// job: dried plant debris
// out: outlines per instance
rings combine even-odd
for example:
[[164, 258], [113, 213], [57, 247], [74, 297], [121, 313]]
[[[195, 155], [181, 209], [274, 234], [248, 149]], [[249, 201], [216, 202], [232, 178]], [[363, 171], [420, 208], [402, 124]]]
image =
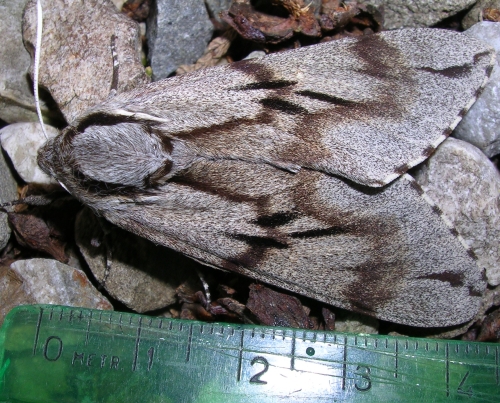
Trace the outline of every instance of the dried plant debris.
[[252, 2], [248, 0], [234, 1], [229, 10], [221, 13], [221, 18], [235, 30], [245, 39], [253, 42], [270, 45], [275, 45], [291, 39], [296, 34], [315, 39], [320, 38], [323, 34], [334, 35], [360, 35], [370, 32], [379, 32], [382, 27], [382, 17], [376, 8], [369, 5], [360, 5], [355, 1], [324, 0], [318, 14], [311, 4], [308, 4], [301, 0], [276, 0], [272, 2]]
[[176, 75], [179, 75], [220, 64], [227, 63], [227, 59], [225, 57], [230, 47], [233, 36], [230, 31], [229, 32], [212, 40], [208, 45], [203, 55], [199, 58], [195, 64], [189, 65], [180, 65], [176, 71]]
[[151, 4], [152, 0], [127, 0], [123, 5], [121, 11], [129, 17], [139, 22], [145, 22], [149, 16]]
[[323, 319], [325, 324], [325, 330], [330, 331], [334, 331], [335, 329], [335, 314], [332, 310], [327, 307], [323, 307], [321, 312], [322, 312]]
[[477, 341], [483, 341], [487, 342], [498, 341], [500, 340], [500, 309], [497, 309], [488, 315], [485, 319], [482, 324], [481, 329], [477, 338]]
[[500, 9], [494, 8], [487, 8], [483, 10], [483, 20], [485, 21], [500, 22]]
[[267, 7], [259, 2], [254, 6], [250, 0], [233, 1], [229, 10], [221, 13], [222, 20], [226, 22], [244, 38], [253, 42], [271, 44], [277, 44], [292, 38], [295, 32], [299, 32], [306, 36], [317, 37], [321, 36], [321, 29], [314, 15], [314, 10], [308, 6], [301, 0], [284, 0], [276, 1], [267, 4]]
[[351, 20], [353, 18], [360, 13], [361, 9], [356, 2], [346, 2], [331, 0], [322, 5], [321, 15], [319, 20], [322, 30], [329, 31], [345, 27]]
[[219, 298], [213, 301], [208, 301], [207, 296], [191, 282], [185, 282], [176, 289], [177, 296], [181, 305], [178, 318], [207, 321], [216, 321], [253, 323], [248, 317], [245, 305], [230, 296], [236, 295], [236, 290], [224, 285], [219, 285], [217, 292]]
[[23, 246], [39, 251], [47, 253], [59, 261], [67, 263], [69, 259], [64, 250], [66, 244], [61, 238], [61, 234], [51, 225], [42, 218], [34, 214], [14, 213], [9, 213], [9, 222], [14, 230], [17, 241]]
[[262, 325], [299, 328], [312, 329], [317, 329], [317, 324], [308, 316], [309, 312], [301, 303], [298, 298], [279, 292], [273, 290], [260, 284], [254, 284], [250, 286], [250, 295], [247, 303], [247, 307]]
[[51, 205], [32, 208], [27, 208], [20, 206], [13, 212], [8, 213], [8, 219], [17, 241], [22, 246], [40, 252], [48, 254], [60, 262], [67, 263], [69, 258], [65, 251], [67, 243], [73, 239], [74, 223], [74, 219], [76, 212], [80, 207], [79, 203], [75, 200], [71, 200], [66, 202], [62, 201]]

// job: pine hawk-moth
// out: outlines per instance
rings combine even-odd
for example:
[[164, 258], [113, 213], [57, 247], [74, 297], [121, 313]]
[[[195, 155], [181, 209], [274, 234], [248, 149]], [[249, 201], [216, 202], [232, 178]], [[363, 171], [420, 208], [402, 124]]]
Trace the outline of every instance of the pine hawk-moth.
[[230, 270], [337, 306], [398, 323], [417, 326], [450, 326], [470, 320], [477, 311], [486, 283], [472, 253], [451, 225], [406, 171], [425, 160], [452, 131], [486, 83], [494, 62], [494, 52], [481, 42], [455, 32], [436, 29], [407, 29], [324, 43], [173, 77], [121, 93], [88, 110], [41, 149], [37, 160], [44, 171], [58, 180], [70, 193], [111, 222], [138, 235], [181, 252], [205, 265]]

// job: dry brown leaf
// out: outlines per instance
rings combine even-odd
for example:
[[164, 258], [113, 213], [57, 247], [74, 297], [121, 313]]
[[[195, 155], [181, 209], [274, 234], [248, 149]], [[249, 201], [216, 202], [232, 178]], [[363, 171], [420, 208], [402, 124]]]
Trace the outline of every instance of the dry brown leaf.
[[308, 316], [304, 308], [298, 298], [272, 290], [269, 288], [259, 284], [251, 284], [249, 299], [247, 303], [247, 307], [263, 325], [277, 326], [298, 328], [315, 329], [315, 324]]
[[228, 50], [231, 44], [232, 39], [233, 35], [229, 34], [225, 34], [212, 40], [208, 45], [203, 55], [199, 58], [195, 64], [189, 65], [180, 65], [176, 71], [176, 74], [179, 75], [198, 70], [205, 68], [214, 66], [218, 64], [222, 61]]

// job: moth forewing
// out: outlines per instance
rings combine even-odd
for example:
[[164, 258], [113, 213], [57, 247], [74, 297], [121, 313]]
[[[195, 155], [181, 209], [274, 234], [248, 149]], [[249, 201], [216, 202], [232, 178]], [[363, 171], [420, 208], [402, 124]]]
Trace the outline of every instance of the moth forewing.
[[40, 166], [66, 186], [71, 193], [115, 224], [158, 243], [176, 249], [208, 265], [233, 270], [258, 279], [339, 306], [400, 323], [421, 326], [447, 326], [470, 320], [477, 310], [485, 282], [467, 250], [414, 183], [406, 176], [387, 186], [409, 168], [424, 160], [448, 136], [488, 80], [495, 53], [477, 40], [452, 32], [433, 29], [411, 29], [331, 42], [175, 77], [122, 93], [87, 111], [57, 138], [48, 143], [39, 155]]
[[383, 188], [368, 191], [354, 184], [327, 174], [305, 169], [293, 174], [266, 165], [233, 161], [208, 162], [199, 161], [183, 174], [159, 188], [158, 192], [140, 200], [148, 205], [148, 214], [140, 214], [140, 207], [104, 209], [104, 217], [115, 223], [212, 266], [228, 269], [337, 306], [396, 322], [418, 326], [444, 326], [463, 322], [471, 318], [478, 309], [485, 282], [473, 259], [440, 216], [439, 210], [432, 206], [411, 177], [406, 176]]

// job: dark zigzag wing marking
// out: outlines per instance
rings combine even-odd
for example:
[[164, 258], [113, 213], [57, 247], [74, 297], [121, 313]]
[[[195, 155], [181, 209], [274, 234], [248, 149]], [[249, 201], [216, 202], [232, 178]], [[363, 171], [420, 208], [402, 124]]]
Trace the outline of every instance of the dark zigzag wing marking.
[[229, 90], [237, 90], [241, 91], [252, 90], [274, 90], [286, 88], [291, 86], [295, 86], [298, 82], [297, 81], [279, 80], [272, 80], [274, 81], [258, 82], [252, 83], [237, 87], [230, 88]]
[[321, 229], [312, 229], [304, 231], [299, 231], [290, 233], [291, 238], [317, 238], [327, 236], [333, 236], [338, 235], [345, 234], [350, 232], [348, 228], [340, 226], [332, 226], [332, 227]]
[[436, 69], [428, 67], [422, 68], [416, 70], [425, 71], [434, 74], [438, 74], [450, 78], [461, 78], [466, 75], [469, 74], [472, 69], [472, 66], [467, 64], [459, 66], [454, 66], [443, 69]]
[[260, 100], [259, 99], [259, 103], [265, 108], [281, 112], [290, 115], [305, 115], [309, 114], [307, 109], [299, 105], [282, 98], [276, 97], [268, 97]]
[[267, 215], [262, 215], [252, 222], [257, 225], [263, 227], [269, 227], [274, 228], [285, 225], [293, 221], [300, 216], [297, 212], [278, 212], [273, 214]]
[[308, 98], [325, 102], [335, 105], [344, 106], [350, 106], [354, 107], [360, 104], [360, 102], [352, 101], [347, 100], [342, 98], [322, 93], [309, 90], [303, 90], [299, 91], [295, 91], [294, 93]]

